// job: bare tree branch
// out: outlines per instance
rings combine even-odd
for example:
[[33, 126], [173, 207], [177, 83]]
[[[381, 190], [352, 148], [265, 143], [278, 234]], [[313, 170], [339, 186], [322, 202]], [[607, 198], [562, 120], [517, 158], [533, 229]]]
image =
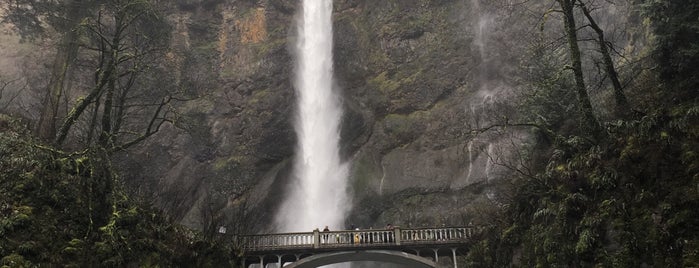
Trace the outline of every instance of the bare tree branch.
[[587, 19], [591, 28], [596, 32], [600, 51], [602, 55], [606, 72], [608, 77], [611, 81], [614, 89], [614, 96], [616, 104], [615, 114], [621, 118], [625, 118], [629, 110], [629, 103], [623, 91], [623, 88], [619, 80], [617, 72], [612, 61], [604, 35], [604, 31], [599, 27], [586, 6], [581, 0], [577, 0], [578, 5]]
[[[0, 110], [7, 110], [22, 93], [28, 88], [28, 84], [24, 82], [24, 85], [20, 87], [19, 88], [13, 95], [11, 95], [9, 99], [7, 99], [5, 104]], [[20, 80], [19, 78], [8, 81], [0, 81], [0, 101], [1, 99], [2, 101], [5, 90], [11, 85]]]
[[163, 124], [167, 122], [172, 123], [172, 121], [161, 116], [160, 114], [163, 108], [172, 100], [169, 96], [163, 99], [151, 118], [151, 119], [146, 129], [142, 135], [130, 141], [120, 145], [115, 146], [109, 149], [109, 152], [112, 153], [124, 150], [131, 146], [132, 146], [141, 142], [147, 138], [158, 132]]

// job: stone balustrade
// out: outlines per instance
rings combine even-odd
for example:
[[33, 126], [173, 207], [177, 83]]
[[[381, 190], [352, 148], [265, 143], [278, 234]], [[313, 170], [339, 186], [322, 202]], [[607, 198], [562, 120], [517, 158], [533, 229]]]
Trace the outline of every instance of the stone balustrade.
[[331, 231], [325, 232], [319, 231], [296, 233], [265, 234], [240, 236], [242, 248], [247, 252], [288, 250], [299, 249], [312, 249], [310, 250], [349, 248], [383, 248], [404, 245], [427, 245], [457, 243], [461, 243], [471, 238], [476, 231], [475, 227], [416, 228], [405, 229], [397, 227], [393, 229]]

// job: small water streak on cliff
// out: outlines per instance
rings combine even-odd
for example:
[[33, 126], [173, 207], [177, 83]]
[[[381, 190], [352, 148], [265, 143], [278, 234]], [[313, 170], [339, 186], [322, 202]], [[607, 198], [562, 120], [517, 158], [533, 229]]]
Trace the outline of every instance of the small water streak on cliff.
[[295, 79], [294, 84], [297, 94], [297, 110], [295, 128], [298, 139], [292, 182], [289, 186], [287, 195], [275, 218], [275, 226], [279, 232], [291, 232], [310, 231], [316, 228], [322, 228], [327, 225], [332, 230], [342, 229], [349, 204], [346, 187], [348, 172], [347, 164], [341, 161], [339, 150], [339, 132], [342, 113], [340, 97], [333, 90], [332, 34], [332, 1], [322, 0], [304, 0], [297, 26], [298, 34], [296, 49]]

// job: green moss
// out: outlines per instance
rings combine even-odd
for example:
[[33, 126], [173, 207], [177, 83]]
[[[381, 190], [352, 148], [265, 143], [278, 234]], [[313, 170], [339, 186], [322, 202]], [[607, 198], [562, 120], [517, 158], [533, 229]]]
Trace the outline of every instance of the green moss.
[[200, 44], [193, 48], [193, 51], [198, 54], [201, 55], [213, 54], [218, 53], [218, 41], [210, 41], [212, 42], [208, 42]]
[[266, 102], [266, 101], [269, 97], [271, 94], [271, 90], [267, 89], [259, 89], [254, 91], [254, 92], [248, 100], [248, 104], [255, 105]]
[[256, 47], [256, 54], [258, 55], [258, 59], [266, 56], [270, 53], [286, 45], [287, 39], [285, 38], [278, 38], [280, 39], [269, 40], [255, 45]]
[[241, 166], [240, 162], [244, 160], [242, 156], [234, 155], [233, 156], [225, 158], [217, 158], [213, 166], [213, 170], [217, 172], [228, 173], [232, 171]]
[[425, 200], [426, 196], [420, 195], [414, 195], [407, 198], [403, 199], [403, 203], [407, 206], [405, 207], [413, 207], [418, 205], [423, 204], [427, 202], [427, 200]]
[[386, 132], [398, 135], [409, 133], [414, 131], [412, 127], [414, 122], [409, 116], [400, 114], [388, 114], [384, 119], [384, 125]]
[[213, 168], [216, 171], [221, 171], [225, 168], [227, 167], [228, 163], [229, 162], [227, 158], [217, 158], [214, 163]]
[[388, 77], [387, 72], [383, 72], [378, 75], [373, 78], [372, 78], [367, 81], [369, 86], [373, 88], [376, 88], [382, 92], [386, 94], [394, 91], [400, 86], [400, 82], [392, 80]]
[[413, 140], [419, 136], [424, 130], [422, 125], [428, 113], [426, 112], [420, 111], [406, 115], [400, 114], [390, 114], [386, 115], [383, 121], [383, 125], [386, 133], [395, 138], [399, 143], [404, 144]]
[[367, 98], [374, 103], [372, 106], [376, 107], [379, 114], [389, 111], [393, 108], [400, 107], [408, 103], [410, 103], [413, 96], [405, 92], [411, 92], [415, 90], [407, 90], [405, 89], [415, 87], [418, 81], [425, 80], [423, 76], [423, 72], [418, 66], [414, 66], [414, 68], [405, 68], [395, 74], [391, 75], [385, 71], [366, 81], [369, 89], [368, 94], [371, 95]]
[[375, 180], [380, 179], [381, 175], [381, 171], [376, 162], [371, 155], [363, 154], [353, 162], [352, 169], [351, 173], [353, 178], [353, 188], [357, 193], [361, 193], [370, 188], [371, 182]]
[[[214, 110], [214, 102], [204, 100], [203, 99], [187, 102], [186, 109], [187, 111], [183, 120], [187, 121], [183, 124], [188, 124], [198, 126], [206, 122], [207, 114], [211, 113], [212, 110]], [[203, 130], [198, 128], [196, 129], [192, 129], [192, 131], [201, 131]]]
[[364, 53], [365, 57], [369, 61], [368, 66], [379, 67], [376, 69], [381, 69], [390, 63], [390, 61], [385, 53], [379, 48], [382, 47], [378, 44], [379, 38], [376, 34], [375, 29], [381, 26], [373, 25], [371, 20], [366, 18], [369, 14], [364, 13], [358, 16], [355, 13], [347, 12], [336, 19], [341, 20], [350, 20], [348, 24], [353, 26], [357, 35], [357, 42], [360, 48], [358, 50]]
[[423, 71], [420, 67], [416, 66], [413, 68], [409, 68], [403, 71], [398, 73], [397, 77], [401, 77], [400, 82], [401, 84], [406, 85], [414, 84], [423, 75]]

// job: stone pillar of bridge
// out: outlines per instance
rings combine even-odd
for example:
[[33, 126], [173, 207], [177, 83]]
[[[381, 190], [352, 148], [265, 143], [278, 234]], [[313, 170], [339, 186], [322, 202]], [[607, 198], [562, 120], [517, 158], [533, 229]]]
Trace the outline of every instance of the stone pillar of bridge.
[[401, 245], [401, 234], [400, 227], [395, 227], [394, 230], [394, 240], [396, 245]]
[[315, 229], [313, 232], [313, 248], [316, 249], [320, 247], [320, 234], [319, 229]]

